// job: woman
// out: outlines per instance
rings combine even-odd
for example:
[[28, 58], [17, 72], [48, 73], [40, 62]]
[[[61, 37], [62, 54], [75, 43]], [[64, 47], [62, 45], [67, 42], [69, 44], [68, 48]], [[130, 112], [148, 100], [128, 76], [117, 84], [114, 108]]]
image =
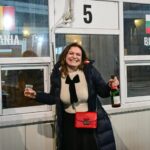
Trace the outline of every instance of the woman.
[[[102, 97], [106, 97], [110, 96], [110, 87], [112, 82], [116, 82], [114, 80], [110, 80], [108, 84], [105, 83], [100, 74], [94, 67], [90, 61], [88, 61], [87, 57], [82, 47], [76, 43], [72, 43], [65, 48], [60, 57], [58, 63], [54, 67], [53, 71], [51, 75], [51, 89], [49, 94], [41, 92], [37, 92], [29, 88], [25, 88], [24, 95], [31, 98], [35, 98], [39, 102], [51, 105], [56, 103], [57, 125], [57, 150], [116, 150], [115, 142], [111, 125], [110, 121], [106, 113], [102, 107], [100, 101], [98, 100], [98, 96]], [[97, 111], [98, 111], [98, 122], [97, 129], [78, 129], [74, 127], [74, 117], [76, 112]], [[74, 86], [75, 84], [75, 88], [72, 88], [72, 82]]]

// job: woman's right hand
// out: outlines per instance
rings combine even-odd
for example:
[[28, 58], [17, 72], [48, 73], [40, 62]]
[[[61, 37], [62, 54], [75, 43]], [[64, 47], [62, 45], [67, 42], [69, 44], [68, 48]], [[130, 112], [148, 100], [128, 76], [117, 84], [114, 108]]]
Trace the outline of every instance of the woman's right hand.
[[36, 98], [36, 91], [35, 91], [31, 88], [25, 88], [24, 92], [24, 96], [34, 99]]

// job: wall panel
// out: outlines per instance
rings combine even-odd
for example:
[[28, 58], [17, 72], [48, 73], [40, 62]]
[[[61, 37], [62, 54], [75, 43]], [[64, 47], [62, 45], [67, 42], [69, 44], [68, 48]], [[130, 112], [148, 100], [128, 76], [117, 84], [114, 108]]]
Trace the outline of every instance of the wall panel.
[[21, 127], [12, 127], [0, 128], [0, 150], [25, 150], [25, 127], [23, 126], [19, 126]]
[[111, 115], [111, 119], [115, 135], [117, 147], [117, 150], [149, 150], [150, 148], [150, 141], [149, 143], [150, 135], [150, 111], [139, 111], [141, 112], [137, 112], [127, 113], [123, 114]]
[[54, 150], [54, 132], [52, 131], [53, 127], [52, 124], [48, 123], [44, 123], [42, 124], [37, 124], [26, 126], [26, 149], [29, 150]]

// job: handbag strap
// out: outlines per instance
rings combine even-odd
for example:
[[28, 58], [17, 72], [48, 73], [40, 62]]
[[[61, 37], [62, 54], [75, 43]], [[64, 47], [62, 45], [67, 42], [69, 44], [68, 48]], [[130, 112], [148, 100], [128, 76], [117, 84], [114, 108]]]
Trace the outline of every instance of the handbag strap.
[[[96, 108], [95, 112], [98, 112], [98, 110], [101, 105], [101, 103], [99, 99], [97, 97], [96, 102]], [[75, 111], [76, 113], [76, 107], [74, 107], [78, 105], [78, 103], [72, 103], [71, 105], [72, 107]]]
[[[100, 103], [99, 99], [96, 99], [96, 107], [95, 112], [98, 112], [98, 109], [101, 104]], [[71, 105], [72, 107], [75, 111], [76, 112], [77, 112], [76, 109], [77, 103], [72, 103]]]

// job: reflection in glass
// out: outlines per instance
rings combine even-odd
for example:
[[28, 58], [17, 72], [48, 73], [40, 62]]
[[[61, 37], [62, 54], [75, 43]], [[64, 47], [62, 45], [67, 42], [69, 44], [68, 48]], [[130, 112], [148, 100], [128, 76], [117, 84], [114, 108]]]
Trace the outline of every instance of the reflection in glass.
[[[86, 52], [89, 58], [90, 59], [95, 61], [94, 64], [96, 67], [100, 72], [106, 81], [108, 81], [109, 80], [111, 75], [114, 74], [118, 76], [119, 78], [119, 43], [118, 36], [116, 35], [87, 35], [89, 34], [84, 35], [76, 34], [77, 35], [67, 34], [57, 34], [56, 37], [56, 56], [57, 60], [65, 46], [70, 43], [75, 42], [77, 42], [82, 45]], [[110, 103], [110, 97], [108, 100], [104, 99], [104, 104]]]
[[[22, 57], [22, 54], [27, 50], [33, 51], [39, 57], [49, 56], [50, 55], [49, 50], [49, 41], [48, 20], [48, 0], [45, 1], [41, 0], [40, 1], [30, 0], [22, 1], [24, 0], [15, 0], [11, 1], [1, 0], [0, 3], [1, 8], [2, 12], [5, 7], [10, 6], [14, 8], [15, 12], [13, 16], [15, 19], [15, 26], [13, 30], [11, 30], [4, 28], [1, 25], [3, 18], [2, 18], [4, 15], [0, 13], [0, 57]], [[10, 18], [9, 20], [9, 25], [10, 23]]]
[[20, 107], [32, 106], [39, 105], [39, 103], [33, 100], [29, 100], [29, 98], [25, 97], [23, 93], [24, 91], [25, 86], [28, 84], [33, 85], [33, 89], [37, 90], [38, 91], [43, 91], [44, 89], [44, 74], [43, 76], [44, 70], [42, 69], [31, 69], [33, 70], [27, 69], [29, 70], [2, 70], [1, 75], [2, 73], [2, 100], [3, 108], [7, 108]]
[[150, 95], [150, 66], [128, 66], [127, 69], [127, 95], [128, 97], [141, 96], [145, 96]]
[[150, 20], [147, 18], [150, 18], [150, 4], [130, 3], [125, 2], [124, 5], [124, 51], [125, 55], [149, 55], [150, 53], [150, 33], [147, 32], [147, 28]]

